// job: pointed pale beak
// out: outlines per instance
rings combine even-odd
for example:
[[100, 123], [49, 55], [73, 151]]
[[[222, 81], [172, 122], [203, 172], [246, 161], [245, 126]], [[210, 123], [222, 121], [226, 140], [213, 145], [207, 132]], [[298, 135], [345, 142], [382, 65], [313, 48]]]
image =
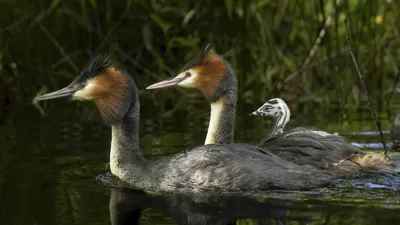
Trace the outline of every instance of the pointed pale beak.
[[40, 101], [45, 100], [58, 98], [72, 96], [75, 92], [79, 91], [71, 87], [68, 86], [66, 87], [56, 91], [39, 96], [36, 97], [32, 100], [35, 101]]
[[185, 79], [187, 78], [185, 77], [181, 77], [183, 78], [173, 78], [156, 83], [149, 86], [145, 89], [156, 89], [168, 87], [173, 86], [179, 85], [178, 84]]
[[253, 116], [263, 115], [263, 113], [257, 110], [253, 112], [248, 115]]
[[251, 116], [253, 116], [258, 115], [258, 111], [254, 111], [254, 112], [248, 114]]

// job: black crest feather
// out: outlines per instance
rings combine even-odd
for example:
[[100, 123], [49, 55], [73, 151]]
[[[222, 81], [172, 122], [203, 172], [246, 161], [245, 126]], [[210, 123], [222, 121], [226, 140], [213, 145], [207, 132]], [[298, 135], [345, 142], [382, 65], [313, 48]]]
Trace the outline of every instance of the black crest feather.
[[111, 56], [108, 54], [104, 54], [102, 55], [97, 55], [89, 64], [86, 69], [87, 73], [93, 74], [96, 75], [106, 71], [112, 64]]
[[182, 71], [180, 72], [185, 71], [198, 65], [201, 63], [205, 56], [207, 56], [213, 48], [213, 45], [209, 43], [203, 45], [199, 53], [191, 60], [185, 64], [181, 70]]
[[111, 57], [109, 54], [102, 54], [95, 56], [80, 74], [76, 79], [74, 83], [77, 83], [85, 81], [95, 76], [105, 72], [106, 70], [112, 66], [112, 62]]

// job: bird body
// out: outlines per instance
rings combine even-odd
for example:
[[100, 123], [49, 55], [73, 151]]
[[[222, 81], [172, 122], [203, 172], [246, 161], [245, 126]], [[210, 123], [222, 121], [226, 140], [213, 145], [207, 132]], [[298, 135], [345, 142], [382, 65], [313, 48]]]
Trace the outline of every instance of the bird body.
[[[387, 157], [383, 155], [372, 153], [364, 153], [344, 140], [344, 138], [336, 135], [329, 135], [325, 132], [306, 131], [306, 129], [300, 128], [282, 135], [275, 135], [284, 131], [282, 125], [289, 121], [290, 115], [290, 110], [286, 114], [288, 119], [278, 120], [279, 125], [273, 133], [273, 138], [267, 137], [259, 146], [266, 151], [270, 151], [284, 159], [299, 165], [308, 165], [320, 170], [323, 170], [329, 174], [354, 175], [366, 170], [393, 172], [398, 170], [394, 162]], [[150, 85], [147, 89], [155, 89], [173, 86], [179, 86], [196, 89], [201, 91], [211, 104], [211, 112], [210, 121], [205, 144], [228, 144], [233, 143], [235, 113], [236, 101], [236, 78], [230, 64], [221, 57], [211, 51], [212, 45], [205, 45], [197, 56], [186, 64], [176, 76], [170, 79]], [[348, 163], [353, 169], [343, 170], [339, 165]], [[373, 158], [375, 158], [371, 161], [367, 161]]]

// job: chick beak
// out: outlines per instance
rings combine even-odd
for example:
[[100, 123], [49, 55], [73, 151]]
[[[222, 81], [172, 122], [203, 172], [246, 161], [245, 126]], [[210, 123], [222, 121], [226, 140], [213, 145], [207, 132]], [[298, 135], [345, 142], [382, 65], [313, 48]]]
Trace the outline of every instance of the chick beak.
[[157, 83], [151, 85], [146, 88], [147, 89], [156, 89], [168, 87], [173, 86], [179, 85], [178, 84], [185, 79], [187, 78], [185, 77], [178, 78], [174, 77]]
[[257, 110], [253, 112], [248, 115], [253, 116], [263, 115], [263, 113]]
[[32, 100], [35, 101], [40, 101], [45, 100], [58, 98], [71, 96], [79, 90], [73, 88], [69, 86], [66, 87], [56, 91], [39, 96], [36, 97]]
[[257, 111], [253, 111], [255, 112], [249, 113], [250, 116], [254, 116], [257, 115]]

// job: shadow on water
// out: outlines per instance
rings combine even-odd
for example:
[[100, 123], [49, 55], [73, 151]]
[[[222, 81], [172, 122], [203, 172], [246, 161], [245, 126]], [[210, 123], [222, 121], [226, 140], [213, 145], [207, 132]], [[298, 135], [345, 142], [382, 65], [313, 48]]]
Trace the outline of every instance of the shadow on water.
[[[137, 191], [122, 189], [112, 189], [110, 200], [110, 217], [113, 225], [142, 224], [191, 224], [195, 225], [199, 224], [222, 224], [226, 225], [241, 224], [344, 224], [392, 224], [400, 220], [400, 215], [396, 215], [400, 209], [395, 209], [396, 213], [387, 215], [386, 209], [360, 203], [356, 205], [349, 205], [316, 200], [306, 200], [298, 201], [286, 199], [265, 199], [254, 196], [249, 196], [194, 195], [173, 195], [153, 196]], [[169, 218], [161, 222], [149, 216], [150, 212], [157, 213], [162, 213]], [[288, 194], [287, 199], [292, 195]], [[285, 195], [285, 193], [280, 193], [280, 195]]]
[[[46, 116], [41, 115], [39, 111], [30, 105], [13, 111], [0, 127], [0, 140], [2, 144], [0, 155], [0, 224], [10, 225], [19, 224], [111, 224], [151, 224], [308, 224], [394, 224], [400, 220], [400, 180], [398, 176], [385, 174], [365, 175], [342, 180], [338, 179], [336, 187], [320, 189], [307, 192], [275, 192], [254, 193], [242, 196], [194, 195], [153, 195], [131, 190], [111, 188], [106, 187], [94, 178], [109, 172], [108, 163], [110, 140], [110, 129], [99, 120], [98, 114], [89, 112], [82, 103], [70, 103], [60, 100], [47, 103]], [[156, 118], [143, 107], [141, 118], [141, 148], [146, 158], [160, 158], [203, 143], [206, 127], [197, 124], [206, 124], [208, 107], [199, 110], [194, 114], [183, 114], [185, 120], [175, 120], [175, 115], [168, 118]], [[356, 135], [351, 132], [374, 130], [373, 126], [364, 126], [371, 121], [342, 125], [336, 121], [330, 120], [329, 126], [319, 120], [315, 123], [300, 117], [292, 120], [289, 128], [299, 125], [341, 133], [354, 143], [379, 143], [378, 135]], [[269, 131], [270, 121], [260, 118], [250, 120], [246, 117], [248, 109], [238, 113], [237, 135], [236, 139], [241, 142], [256, 143]], [[363, 146], [364, 150], [383, 151], [379, 148], [370, 148]], [[370, 129], [360, 129], [366, 127]]]

